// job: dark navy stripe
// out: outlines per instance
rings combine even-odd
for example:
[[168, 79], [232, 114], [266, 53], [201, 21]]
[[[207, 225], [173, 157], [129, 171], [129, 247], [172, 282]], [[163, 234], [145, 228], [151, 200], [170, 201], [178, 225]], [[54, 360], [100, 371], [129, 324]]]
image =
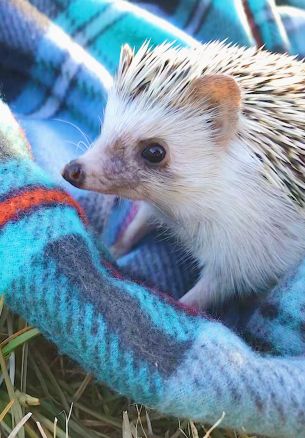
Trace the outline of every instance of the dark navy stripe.
[[102, 276], [95, 267], [86, 244], [82, 237], [78, 235], [69, 235], [47, 245], [44, 257], [51, 257], [55, 260], [59, 273], [69, 279], [70, 283], [78, 289], [82, 297], [91, 302], [104, 318], [109, 329], [118, 336], [122, 347], [128, 351], [132, 350], [138, 360], [144, 360], [152, 367], [156, 369], [167, 377], [173, 373], [182, 361], [185, 353], [191, 346], [191, 341], [184, 341], [178, 342], [155, 326], [148, 315], [140, 308], [138, 301], [123, 290], [121, 290]]
[[[55, 185], [46, 186], [38, 183], [36, 184], [30, 184], [17, 188], [15, 188], [4, 193], [5, 194], [0, 194], [0, 202], [4, 201], [10, 198], [12, 198], [16, 196], [21, 195], [29, 191], [38, 190], [40, 189], [45, 190], [49, 190], [51, 191], [56, 190], [56, 192], [59, 192], [63, 194], [67, 195], [65, 191], [59, 188]], [[3, 171], [5, 166], [3, 163], [0, 168], [1, 173], [1, 177], [3, 177]]]
[[201, 29], [201, 25], [202, 27], [203, 23], [206, 19], [212, 8], [212, 3], [211, 1], [204, 11], [198, 24], [194, 30], [193, 35], [196, 35]]
[[184, 28], [186, 28], [190, 24], [194, 17], [197, 10], [198, 5], [201, 0], [195, 0], [193, 4], [193, 6], [189, 15], [186, 22], [185, 21]]
[[86, 41], [86, 45], [82, 47], [89, 47], [102, 35], [119, 22], [121, 19], [126, 17], [129, 13], [122, 13], [116, 17], [96, 34], [90, 38]]

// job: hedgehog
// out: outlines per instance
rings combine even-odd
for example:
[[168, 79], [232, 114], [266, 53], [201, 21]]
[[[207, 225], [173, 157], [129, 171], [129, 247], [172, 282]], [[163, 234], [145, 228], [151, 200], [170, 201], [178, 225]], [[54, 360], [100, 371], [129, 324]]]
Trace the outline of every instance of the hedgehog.
[[203, 309], [220, 304], [229, 298], [267, 291], [300, 262], [305, 252], [305, 62], [284, 54], [275, 54], [258, 48], [244, 48], [218, 41], [192, 47], [178, 47], [167, 43], [151, 48], [147, 42], [136, 52], [127, 45], [122, 47], [119, 67], [109, 94], [100, 135], [85, 154], [65, 166], [62, 177], [77, 187], [139, 201], [139, 214], [115, 248], [117, 255], [127, 252], [156, 220], [180, 241], [187, 253], [194, 257], [201, 272], [198, 281], [180, 300], [185, 304]]

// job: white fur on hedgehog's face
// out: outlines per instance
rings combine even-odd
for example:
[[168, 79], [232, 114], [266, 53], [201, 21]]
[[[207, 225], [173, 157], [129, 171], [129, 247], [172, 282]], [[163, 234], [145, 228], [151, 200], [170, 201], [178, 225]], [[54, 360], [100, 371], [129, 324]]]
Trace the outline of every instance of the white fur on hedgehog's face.
[[142, 106], [140, 97], [130, 102], [125, 102], [114, 92], [110, 93], [105, 113], [104, 121], [101, 133], [90, 150], [79, 159], [83, 166], [86, 176], [81, 188], [102, 192], [114, 194], [133, 199], [142, 199], [150, 201], [156, 204], [161, 208], [173, 208], [179, 203], [183, 206], [189, 199], [190, 195], [196, 195], [213, 186], [219, 163], [221, 152], [212, 139], [212, 130], [209, 124], [210, 115], [202, 116], [196, 116], [194, 112], [186, 109], [171, 109], [156, 105], [146, 108]]
[[118, 74], [109, 95], [101, 134], [90, 149], [79, 159], [68, 164], [63, 171], [63, 177], [78, 187], [104, 193], [115, 194], [123, 197], [150, 201], [159, 207], [164, 211], [178, 213], [178, 209], [186, 211], [191, 206], [205, 202], [218, 184], [223, 158], [227, 152], [229, 144], [237, 130], [241, 97], [239, 88], [234, 78], [221, 74], [201, 74], [200, 63], [194, 63], [195, 52], [182, 49], [177, 51], [166, 45], [162, 45], [150, 51], [145, 44], [135, 55], [129, 47], [123, 46]]

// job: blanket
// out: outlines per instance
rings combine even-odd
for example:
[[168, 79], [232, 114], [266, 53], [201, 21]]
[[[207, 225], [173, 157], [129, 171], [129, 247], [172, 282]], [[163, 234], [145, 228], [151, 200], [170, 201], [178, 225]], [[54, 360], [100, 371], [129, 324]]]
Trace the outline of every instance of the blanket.
[[121, 45], [126, 42], [137, 48], [148, 38], [154, 44], [174, 40], [183, 45], [190, 45], [196, 40], [224, 39], [242, 45], [264, 45], [267, 49], [303, 57], [305, 53], [305, 1], [243, 0], [166, 0], [135, 2], [99, 0], [1, 0], [0, 5], [0, 193], [0, 290], [11, 309], [33, 324], [64, 353], [70, 356], [89, 372], [118, 392], [165, 413], [213, 424], [224, 414], [222, 426], [272, 437], [305, 437], [305, 261], [266, 294], [246, 301], [228, 303], [211, 316], [180, 306], [177, 300], [194, 282], [198, 274], [191, 260], [186, 260], [175, 243], [154, 233], [144, 239], [131, 252], [114, 263], [107, 249], [123, 234], [137, 214], [137, 205], [124, 200], [79, 191], [66, 185], [60, 175], [60, 170], [66, 162], [80, 154], [98, 134], [109, 87], [117, 65]]

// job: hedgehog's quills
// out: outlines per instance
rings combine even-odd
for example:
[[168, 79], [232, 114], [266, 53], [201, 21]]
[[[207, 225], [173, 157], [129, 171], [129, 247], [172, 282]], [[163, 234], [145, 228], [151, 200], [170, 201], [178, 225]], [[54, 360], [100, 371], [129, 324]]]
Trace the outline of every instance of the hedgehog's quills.
[[65, 168], [64, 177], [79, 187], [146, 201], [138, 220], [115, 249], [121, 253], [133, 244], [151, 215], [156, 216], [175, 233], [202, 267], [202, 276], [198, 283], [181, 301], [203, 307], [222, 300], [234, 293], [244, 294], [263, 291], [275, 284], [289, 269], [297, 264], [305, 253], [305, 64], [289, 56], [272, 54], [261, 50], [240, 48], [215, 42], [198, 47], [177, 49], [165, 44], [151, 50], [146, 43], [136, 54], [126, 45], [122, 50], [119, 70], [109, 95], [102, 132], [92, 148], [78, 160]]

